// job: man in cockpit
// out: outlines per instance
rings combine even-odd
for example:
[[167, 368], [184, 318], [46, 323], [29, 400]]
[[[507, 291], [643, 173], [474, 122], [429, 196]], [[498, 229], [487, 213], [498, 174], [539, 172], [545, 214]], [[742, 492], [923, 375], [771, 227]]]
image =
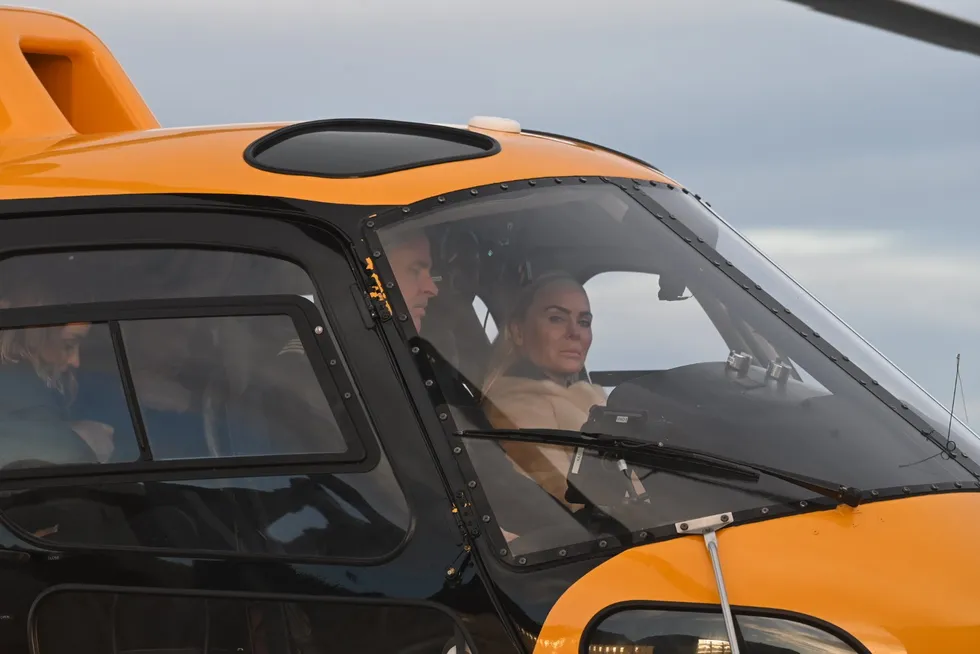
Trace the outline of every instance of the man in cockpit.
[[408, 233], [409, 234], [387, 245], [388, 258], [399, 289], [407, 305], [417, 331], [421, 331], [421, 326], [429, 300], [439, 294], [431, 274], [432, 266], [431, 246], [427, 235], [422, 231]]

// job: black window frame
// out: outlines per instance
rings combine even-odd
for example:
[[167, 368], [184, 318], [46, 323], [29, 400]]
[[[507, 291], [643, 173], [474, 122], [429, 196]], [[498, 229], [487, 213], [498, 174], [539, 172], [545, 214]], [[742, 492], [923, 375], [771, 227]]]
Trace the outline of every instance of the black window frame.
[[[323, 321], [312, 304], [300, 296], [287, 295], [245, 296], [117, 301], [9, 309], [0, 311], [0, 329], [12, 329], [57, 326], [75, 322], [108, 323], [118, 364], [126, 360], [125, 347], [119, 335], [119, 323], [150, 320], [237, 317], [285, 316], [291, 319], [322, 392], [332, 407], [348, 404], [344, 399], [353, 397], [353, 384], [337, 369], [337, 354], [322, 328]], [[70, 464], [3, 471], [2, 487], [10, 489], [14, 480], [31, 480], [70, 477], [76, 480], [97, 476], [107, 481], [119, 477], [147, 473], [207, 470], [210, 475], [238, 477], [237, 471], [304, 463], [309, 464], [344, 465], [344, 472], [368, 469], [376, 464], [380, 453], [370, 440], [365, 443], [357, 434], [366, 428], [351, 411], [334, 414], [347, 448], [344, 452], [320, 452], [184, 459], [146, 459], [147, 434], [141, 420], [138, 395], [127, 367], [120, 365], [119, 371], [141, 456], [136, 462]], [[321, 334], [315, 334], [316, 326], [321, 328]]]
[[[381, 207], [326, 204], [264, 196], [182, 195], [111, 195], [101, 196], [0, 201], [0, 261], [36, 255], [103, 250], [205, 250], [235, 252], [280, 259], [297, 265], [311, 280], [317, 300], [316, 307], [299, 304], [317, 324], [325, 324], [323, 338], [317, 338], [310, 352], [319, 349], [316, 357], [337, 362], [336, 371], [352, 395], [343, 402], [365, 454], [360, 462], [313, 461], [307, 454], [291, 461], [265, 456], [256, 465], [244, 466], [238, 458], [202, 459], [207, 464], [179, 472], [162, 460], [142, 470], [105, 476], [105, 464], [89, 465], [83, 475], [66, 475], [66, 466], [59, 466], [60, 472], [45, 474], [44, 468], [24, 469], [22, 474], [5, 473], [0, 481], [0, 489], [64, 486], [105, 481], [132, 482], [301, 474], [360, 473], [375, 469], [381, 458], [381, 439], [355, 376], [342, 331], [364, 322], [354, 303], [365, 283], [365, 273], [355, 260], [353, 244], [342, 227], [346, 220], [353, 224]], [[392, 461], [392, 471], [412, 512], [403, 478]], [[169, 299], [124, 301], [124, 306], [148, 302], [157, 307], [169, 303]], [[231, 462], [215, 476], [215, 462]], [[344, 283], [323, 287], [321, 281], [339, 279]], [[247, 296], [238, 295], [223, 299], [234, 303]], [[296, 302], [309, 304], [306, 299], [295, 295]]]
[[[720, 620], [723, 616], [721, 604], [648, 600], [628, 600], [608, 605], [596, 613], [588, 622], [582, 630], [577, 654], [589, 654], [590, 640], [596, 629], [607, 619], [613, 615], [629, 611], [657, 611], [683, 613], [701, 613], [717, 615]], [[804, 625], [824, 632], [836, 638], [854, 650], [855, 654], [871, 654], [870, 650], [853, 635], [837, 625], [811, 615], [785, 609], [732, 604], [731, 609], [740, 650], [744, 651], [746, 647], [738, 622], [738, 617], [757, 617], [772, 618]]]
[[[520, 189], [603, 184], [615, 186], [651, 213], [679, 238], [775, 316], [940, 450], [942, 456], [954, 459], [969, 473], [980, 477], [980, 464], [950, 447], [935, 429], [812, 329], [656, 201], [641, 190], [641, 186], [677, 188], [673, 183], [599, 175], [571, 175], [563, 177], [514, 179], [455, 190], [401, 206], [384, 208], [362, 218], [359, 224], [365, 258], [377, 272], [375, 291], [378, 307], [390, 306], [390, 312], [380, 311], [377, 319], [390, 341], [405, 343], [411, 350], [397, 359], [417, 405], [433, 415], [431, 435], [442, 434], [445, 445], [436, 451], [445, 470], [455, 469], [453, 494], [462, 501], [461, 518], [473, 536], [486, 535], [476, 541], [488, 560], [504, 564], [508, 570], [524, 573], [553, 565], [615, 555], [629, 548], [683, 537], [672, 524], [653, 527], [620, 537], [606, 534], [587, 541], [519, 555], [513, 553], [497, 525], [492, 505], [480, 481], [456, 419], [455, 407], [438, 383], [422, 384], [438, 377], [428, 358], [438, 359], [441, 355], [428, 345], [414, 325], [401, 292], [385, 292], [399, 288], [381, 238], [386, 229], [436, 210], [476, 198], [498, 197]], [[816, 496], [799, 503], [780, 503], [734, 513], [739, 525], [836, 508], [837, 500]], [[864, 495], [863, 503], [944, 492], [978, 492], [980, 478], [972, 483], [958, 481], [874, 489]], [[489, 516], [489, 521], [483, 522], [479, 516]]]

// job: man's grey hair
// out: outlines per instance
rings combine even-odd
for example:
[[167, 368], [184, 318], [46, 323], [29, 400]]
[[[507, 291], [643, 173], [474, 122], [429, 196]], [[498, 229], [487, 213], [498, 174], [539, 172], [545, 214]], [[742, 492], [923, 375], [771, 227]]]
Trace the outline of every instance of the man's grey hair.
[[402, 224], [380, 231], [379, 235], [383, 248], [387, 250], [400, 247], [422, 237], [428, 238], [427, 230], [423, 227], [412, 224]]

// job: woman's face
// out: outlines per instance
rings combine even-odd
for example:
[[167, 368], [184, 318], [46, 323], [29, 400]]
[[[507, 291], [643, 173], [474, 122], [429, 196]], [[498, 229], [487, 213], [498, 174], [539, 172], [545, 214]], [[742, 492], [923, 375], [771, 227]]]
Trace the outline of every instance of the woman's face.
[[41, 361], [48, 366], [56, 376], [60, 376], [70, 368], [77, 369], [80, 365], [80, 343], [89, 333], [91, 325], [87, 323], [75, 323], [56, 328], [52, 338], [47, 339], [41, 348], [39, 354]]
[[587, 295], [577, 284], [569, 281], [556, 281], [546, 286], [539, 291], [522, 322], [511, 326], [511, 333], [518, 350], [533, 363], [547, 373], [564, 376], [578, 374], [584, 367], [585, 361], [592, 342], [592, 316]]

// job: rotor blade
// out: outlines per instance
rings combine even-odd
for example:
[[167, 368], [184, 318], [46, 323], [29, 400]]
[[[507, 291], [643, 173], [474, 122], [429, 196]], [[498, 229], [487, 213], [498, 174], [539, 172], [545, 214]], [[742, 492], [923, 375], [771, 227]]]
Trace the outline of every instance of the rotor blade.
[[943, 13], [899, 0], [788, 0], [816, 11], [947, 48], [980, 56], [980, 25]]

